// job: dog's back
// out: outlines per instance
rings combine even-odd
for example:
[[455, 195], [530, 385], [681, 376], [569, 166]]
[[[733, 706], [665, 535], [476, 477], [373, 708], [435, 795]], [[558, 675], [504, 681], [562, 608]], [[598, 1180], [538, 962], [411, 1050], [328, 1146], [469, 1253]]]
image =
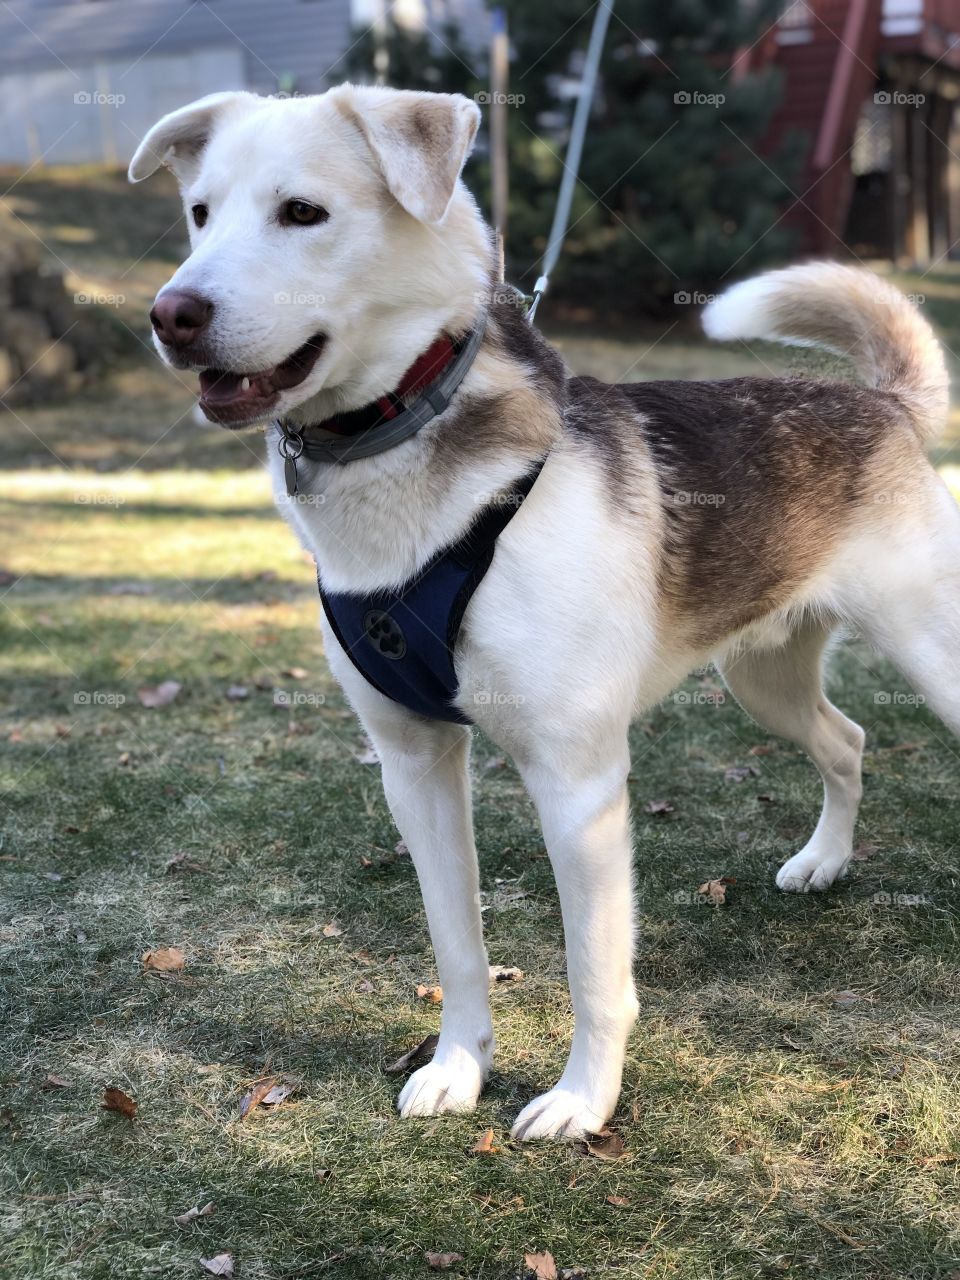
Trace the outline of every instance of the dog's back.
[[938, 433], [946, 416], [946, 377], [941, 350], [929, 328], [903, 294], [868, 273], [829, 264], [813, 264], [766, 275], [736, 287], [705, 311], [705, 328], [712, 337], [756, 337], [821, 345], [850, 356], [867, 384], [806, 378], [739, 378], [717, 381], [650, 381], [610, 385], [583, 376], [568, 382], [567, 430], [590, 444], [602, 460], [609, 488], [621, 505], [629, 510], [637, 468], [655, 468], [663, 512], [660, 576], [665, 610], [688, 642], [706, 648], [792, 602], [857, 529], [876, 529], [931, 475], [921, 447]]

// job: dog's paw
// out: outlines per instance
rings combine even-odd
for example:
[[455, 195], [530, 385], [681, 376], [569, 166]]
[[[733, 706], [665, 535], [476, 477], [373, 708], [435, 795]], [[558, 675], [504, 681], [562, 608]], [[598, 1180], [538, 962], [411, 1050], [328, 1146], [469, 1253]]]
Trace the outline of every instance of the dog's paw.
[[580, 1138], [589, 1133], [597, 1133], [603, 1128], [609, 1116], [592, 1107], [581, 1094], [559, 1086], [536, 1098], [526, 1106], [517, 1118], [511, 1131], [511, 1136], [521, 1142], [554, 1137]]
[[483, 1083], [483, 1071], [477, 1063], [464, 1055], [456, 1062], [439, 1062], [434, 1060], [413, 1073], [400, 1093], [397, 1106], [402, 1117], [430, 1117], [446, 1112], [466, 1113], [474, 1111]]
[[845, 875], [849, 861], [848, 857], [824, 856], [812, 851], [803, 850], [787, 861], [781, 868], [776, 877], [776, 884], [782, 891], [796, 893], [821, 892], [827, 890], [839, 879]]

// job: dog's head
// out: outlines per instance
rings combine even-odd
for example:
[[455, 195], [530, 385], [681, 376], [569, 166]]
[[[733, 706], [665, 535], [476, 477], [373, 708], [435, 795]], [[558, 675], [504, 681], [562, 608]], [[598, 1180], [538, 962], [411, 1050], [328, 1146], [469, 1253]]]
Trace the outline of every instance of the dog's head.
[[168, 365], [200, 372], [200, 404], [209, 419], [235, 428], [276, 416], [309, 417], [363, 404], [388, 390], [442, 327], [469, 323], [488, 277], [490, 249], [486, 231], [459, 175], [475, 138], [480, 110], [466, 97], [343, 85], [316, 97], [264, 98], [245, 92], [216, 93], [162, 118], [145, 137], [129, 165], [130, 181], [141, 181], [165, 163], [179, 181], [190, 232], [192, 253], [158, 294], [151, 314], [156, 348]]

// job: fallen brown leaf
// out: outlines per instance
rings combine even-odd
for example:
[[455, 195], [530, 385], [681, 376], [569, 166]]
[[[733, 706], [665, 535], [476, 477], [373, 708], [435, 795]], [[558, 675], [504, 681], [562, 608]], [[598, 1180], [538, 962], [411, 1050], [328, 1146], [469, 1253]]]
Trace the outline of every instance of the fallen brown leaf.
[[706, 896], [713, 906], [723, 905], [726, 901], [726, 887], [736, 883], [735, 879], [727, 877], [722, 877], [707, 881], [700, 885], [697, 891], [700, 895]]
[[288, 1098], [299, 1086], [301, 1082], [299, 1079], [287, 1078], [276, 1083], [261, 1100], [261, 1106], [278, 1106]]
[[103, 1096], [101, 1105], [102, 1109], [118, 1113], [131, 1120], [136, 1117], [138, 1104], [123, 1091], [114, 1087], [106, 1087], [103, 1092]]
[[463, 1260], [463, 1255], [455, 1252], [431, 1252], [427, 1251], [424, 1255], [429, 1267], [435, 1270], [444, 1270], [448, 1269], [457, 1263]]
[[437, 1034], [431, 1034], [384, 1069], [386, 1073], [393, 1074], [401, 1073], [411, 1067], [420, 1065], [430, 1060], [435, 1052], [439, 1038]]
[[606, 1202], [615, 1207], [628, 1207], [630, 1204], [630, 1200], [622, 1196], [610, 1194], [606, 1198]]
[[138, 699], [143, 707], [153, 709], [167, 706], [175, 700], [182, 688], [182, 684], [174, 680], [166, 680], [155, 686], [146, 686], [138, 689]]
[[498, 965], [490, 966], [489, 972], [490, 980], [496, 983], [513, 982], [523, 979], [523, 971], [516, 967], [511, 967]]
[[174, 972], [184, 969], [185, 959], [184, 953], [174, 946], [146, 951], [142, 957], [144, 968], [151, 971], [162, 972]]
[[45, 1089], [68, 1089], [74, 1087], [71, 1081], [54, 1073], [51, 1073], [46, 1076], [42, 1086]]
[[423, 984], [419, 984], [416, 989], [416, 996], [431, 1003], [437, 1004], [441, 1002], [443, 997], [442, 988], [439, 986], [427, 986]]
[[625, 1153], [624, 1143], [619, 1135], [607, 1128], [596, 1134], [587, 1134], [585, 1142], [586, 1152], [600, 1160], [615, 1160], [621, 1158]]
[[199, 1218], [210, 1216], [216, 1212], [216, 1204], [211, 1201], [200, 1207], [195, 1206], [184, 1213], [174, 1217], [174, 1222], [183, 1229]]
[[234, 1273], [234, 1261], [232, 1255], [226, 1252], [222, 1252], [209, 1259], [200, 1259], [200, 1266], [208, 1273], [216, 1276], [233, 1277]]
[[752, 765], [735, 765], [727, 768], [724, 773], [724, 780], [730, 782], [740, 784], [748, 778], [760, 776], [760, 770]]
[[852, 860], [857, 861], [869, 861], [879, 850], [879, 845], [863, 842], [854, 849], [852, 856]]
[[336, 921], [332, 921], [323, 926], [322, 932], [324, 937], [336, 937], [341, 935], [343, 931], [342, 929]]
[[240, 1104], [239, 1114], [241, 1121], [254, 1111], [265, 1099], [277, 1083], [273, 1077], [257, 1082], [251, 1090], [242, 1100]]
[[494, 1144], [494, 1130], [491, 1128], [487, 1128], [471, 1149], [471, 1154], [486, 1155], [490, 1155], [498, 1153], [499, 1149]]
[[165, 874], [172, 874], [186, 872], [209, 875], [213, 874], [209, 869], [196, 862], [188, 860], [185, 852], [178, 852], [171, 857], [165, 866]]
[[298, 666], [291, 666], [282, 669], [280, 674], [285, 677], [297, 680], [302, 680], [307, 678], [309, 673], [305, 668]]
[[525, 1266], [536, 1280], [558, 1280], [558, 1274], [556, 1265], [553, 1255], [547, 1251], [540, 1253], [525, 1253], [524, 1258]]
[[845, 990], [835, 994], [833, 998], [833, 1003], [840, 1007], [849, 1007], [857, 1003], [861, 998], [859, 994], [851, 990]]

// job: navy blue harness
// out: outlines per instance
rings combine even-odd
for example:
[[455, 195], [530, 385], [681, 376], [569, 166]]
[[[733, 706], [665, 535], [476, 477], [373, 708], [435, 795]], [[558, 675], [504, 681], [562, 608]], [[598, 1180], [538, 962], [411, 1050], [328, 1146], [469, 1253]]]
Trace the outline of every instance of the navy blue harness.
[[457, 543], [437, 553], [418, 574], [396, 589], [357, 594], [328, 592], [318, 580], [324, 612], [343, 650], [367, 681], [390, 699], [427, 718], [467, 724], [472, 721], [452, 704], [459, 688], [453, 654], [466, 607], [492, 562], [498, 537], [528, 495], [544, 464], [541, 459], [529, 472], [480, 513], [465, 535]]

